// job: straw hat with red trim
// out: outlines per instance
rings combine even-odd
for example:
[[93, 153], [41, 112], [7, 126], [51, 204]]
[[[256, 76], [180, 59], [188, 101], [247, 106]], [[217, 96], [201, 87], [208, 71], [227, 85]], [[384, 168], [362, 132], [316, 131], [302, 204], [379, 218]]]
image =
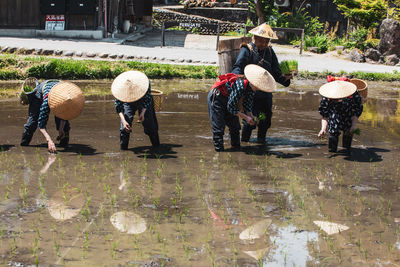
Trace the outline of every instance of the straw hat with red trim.
[[123, 73], [122, 73], [116, 77], [112, 84], [111, 89], [113, 96], [117, 99], [123, 102], [133, 102], [138, 100], [143, 97], [146, 93], [149, 87], [149, 80], [147, 76], [143, 73], [139, 71], [128, 71]]
[[51, 89], [48, 97], [49, 99], [48, 101], [50, 109], [56, 116], [64, 120], [71, 120], [79, 116], [83, 109], [85, 99], [82, 92], [78, 86], [72, 83], [62, 81], [58, 83]]
[[249, 31], [249, 33], [250, 33], [257, 36], [270, 39], [275, 39], [277, 40], [278, 38], [276, 34], [268, 24], [264, 23], [256, 27]]
[[357, 89], [356, 85], [350, 82], [337, 80], [325, 84], [320, 87], [319, 92], [321, 95], [327, 98], [334, 99], [339, 99], [347, 97], [355, 93]]
[[261, 67], [257, 65], [253, 64], [250, 64], [245, 67], [244, 72], [245, 76], [248, 80], [252, 87], [254, 87], [258, 90], [265, 92], [272, 92], [276, 90], [276, 85], [275, 80], [271, 74], [268, 71]]

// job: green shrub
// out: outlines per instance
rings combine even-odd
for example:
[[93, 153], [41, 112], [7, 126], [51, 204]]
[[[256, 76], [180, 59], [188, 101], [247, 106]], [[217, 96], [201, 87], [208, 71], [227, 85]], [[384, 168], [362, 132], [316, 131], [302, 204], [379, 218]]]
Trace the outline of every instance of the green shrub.
[[306, 36], [304, 40], [305, 42], [305, 46], [306, 48], [313, 47], [317, 47], [318, 49], [318, 53], [324, 53], [328, 50], [329, 44], [329, 39], [326, 35], [317, 33], [315, 36]]
[[366, 47], [369, 48], [377, 48], [377, 47], [379, 43], [380, 39], [370, 38], [372, 39], [367, 39], [366, 42]]
[[368, 33], [368, 30], [364, 28], [360, 28], [360, 29], [355, 30], [348, 35], [348, 40], [345, 44], [345, 47], [349, 49], [356, 48], [360, 49], [360, 50], [364, 51], [366, 47], [366, 41]]

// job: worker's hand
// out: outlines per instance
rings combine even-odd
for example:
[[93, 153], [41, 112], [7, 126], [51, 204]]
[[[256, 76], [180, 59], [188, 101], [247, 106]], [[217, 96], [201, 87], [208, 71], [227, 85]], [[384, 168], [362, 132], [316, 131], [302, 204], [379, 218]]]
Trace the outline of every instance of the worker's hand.
[[293, 79], [293, 73], [289, 74], [285, 74], [284, 76], [286, 79], [287, 80]]
[[248, 116], [254, 120], [255, 117], [252, 112], [245, 113], [248, 115]]
[[325, 136], [326, 134], [326, 127], [325, 129], [321, 129], [319, 133], [318, 132], [318, 136], [319, 138]]
[[54, 142], [52, 140], [48, 140], [48, 150], [51, 154], [52, 153], [56, 152], [56, 148]]
[[122, 121], [122, 122], [124, 130], [127, 132], [131, 132], [132, 131], [131, 127], [127, 121], [125, 120]]
[[252, 125], [252, 126], [256, 124], [253, 118], [249, 116], [246, 116], [245, 120], [248, 125]]
[[354, 133], [357, 127], [357, 125], [353, 123], [350, 129], [349, 128], [349, 133], [352, 134]]
[[142, 122], [143, 122], [145, 118], [144, 117], [146, 110], [147, 109], [143, 108], [139, 115], [139, 121]]

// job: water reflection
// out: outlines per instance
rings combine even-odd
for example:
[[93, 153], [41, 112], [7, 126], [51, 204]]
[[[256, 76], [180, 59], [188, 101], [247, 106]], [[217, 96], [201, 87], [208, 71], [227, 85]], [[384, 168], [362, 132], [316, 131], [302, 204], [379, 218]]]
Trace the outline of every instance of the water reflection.
[[[325, 264], [329, 266], [349, 265], [374, 265], [379, 258], [383, 262], [398, 262], [400, 246], [397, 233], [399, 221], [399, 175], [398, 138], [388, 132], [386, 127], [399, 126], [398, 120], [389, 119], [394, 123], [386, 125], [381, 122], [399, 115], [397, 97], [377, 98], [373, 90], [369, 101], [375, 105], [373, 118], [377, 121], [376, 128], [367, 120], [361, 123], [362, 134], [356, 138], [353, 153], [349, 158], [342, 154], [328, 159], [325, 141], [316, 138], [321, 119], [317, 111], [320, 97], [316, 92], [318, 82], [294, 82], [294, 88], [274, 94], [274, 113], [272, 126], [268, 133], [266, 147], [253, 143], [243, 144], [243, 150], [218, 154], [212, 150], [211, 134], [205, 102], [205, 93], [170, 93], [167, 97], [164, 111], [160, 114], [160, 135], [163, 146], [159, 151], [152, 151], [143, 133], [137, 133], [135, 146], [129, 151], [119, 152], [118, 134], [112, 98], [100, 97], [88, 102], [82, 115], [74, 123], [74, 144], [70, 148], [49, 156], [45, 150], [31, 146], [21, 150], [12, 148], [0, 153], [0, 224], [4, 225], [1, 238], [0, 252], [5, 262], [17, 262], [31, 263], [34, 240], [39, 240], [39, 262], [44, 265], [71, 263], [81, 266], [120, 265], [175, 266], [309, 266]], [[8, 131], [0, 131], [0, 138], [4, 144], [18, 144], [21, 128], [24, 122], [26, 110], [5, 101], [0, 107], [0, 122]], [[328, 238], [313, 224], [313, 220], [326, 220], [343, 223], [352, 229], [333, 235]], [[194, 85], [173, 81], [159, 81], [161, 91], [163, 83], [172, 90]], [[33, 143], [44, 142], [39, 137]], [[9, 118], [10, 109], [15, 117]], [[340, 257], [347, 261], [341, 264]]]
[[269, 254], [268, 257], [263, 260], [263, 266], [307, 266], [308, 262], [312, 260], [311, 256], [308, 249], [308, 245], [312, 242], [317, 243], [318, 239], [318, 232], [298, 231], [294, 226], [290, 225], [289, 226], [276, 228], [278, 234], [270, 237], [271, 241], [274, 245]]
[[364, 106], [364, 110], [360, 118], [360, 121], [375, 128], [379, 127], [384, 128], [389, 131], [388, 132], [400, 137], [400, 99], [368, 99]]
[[63, 190], [57, 191], [50, 199], [47, 204], [47, 208], [51, 216], [55, 219], [59, 221], [63, 221], [71, 219], [79, 214], [85, 202], [85, 199], [82, 193], [81, 193], [75, 189], [70, 188], [66, 188]]

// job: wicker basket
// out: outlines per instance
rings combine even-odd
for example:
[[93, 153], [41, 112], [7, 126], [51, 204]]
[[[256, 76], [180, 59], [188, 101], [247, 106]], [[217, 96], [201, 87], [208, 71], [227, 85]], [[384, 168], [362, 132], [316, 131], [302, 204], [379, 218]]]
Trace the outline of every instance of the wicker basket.
[[151, 89], [151, 93], [153, 98], [154, 105], [154, 109], [157, 113], [158, 112], [162, 110], [162, 105], [164, 101], [164, 94], [163, 92], [159, 90]]
[[354, 78], [349, 81], [357, 86], [357, 89], [362, 98], [362, 102], [365, 103], [367, 99], [368, 91], [368, 86], [366, 82], [363, 80]]
[[[39, 83], [37, 79], [33, 77], [29, 77], [25, 79], [21, 86], [21, 90], [19, 95], [20, 103], [23, 105], [27, 105], [28, 103], [28, 98], [27, 93], [28, 93], [34, 90], [37, 85], [39, 85]], [[26, 91], [24, 88], [29, 86], [32, 90], [30, 91]]]

